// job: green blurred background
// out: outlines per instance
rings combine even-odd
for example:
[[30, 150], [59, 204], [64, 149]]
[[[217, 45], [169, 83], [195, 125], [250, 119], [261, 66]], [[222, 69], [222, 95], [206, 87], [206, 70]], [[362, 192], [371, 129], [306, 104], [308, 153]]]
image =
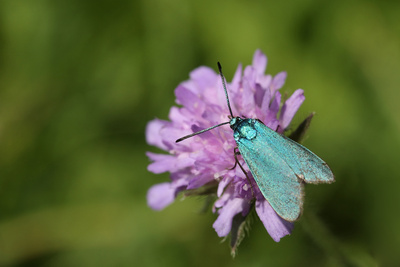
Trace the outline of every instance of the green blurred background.
[[[141, 1], [102, 1], [2, 0], [0, 4], [0, 266], [323, 266], [398, 266], [400, 262], [400, 176], [398, 171], [400, 144], [400, 2], [366, 1], [210, 1], [159, 0]], [[274, 75], [283, 70], [288, 71], [288, 79], [282, 91], [290, 94], [297, 88], [305, 89], [306, 100], [293, 121], [295, 126], [312, 111], [317, 111], [304, 144], [328, 162], [336, 176], [336, 184], [306, 187], [305, 213], [290, 237], [283, 238], [280, 243], [273, 242], [258, 219], [254, 220], [250, 234], [241, 245], [236, 259], [231, 259], [228, 242], [221, 243], [211, 226], [217, 216], [209, 212], [201, 214], [203, 199], [180, 199], [161, 212], [155, 212], [146, 206], [146, 191], [151, 185], [169, 180], [168, 174], [158, 175], [147, 172], [148, 161], [144, 151], [158, 151], [145, 143], [144, 131], [146, 123], [156, 117], [167, 119], [169, 109], [174, 103], [174, 88], [188, 77], [189, 72], [200, 65], [215, 67], [218, 60], [222, 62], [227, 80], [231, 79], [238, 63], [249, 64], [257, 47], [268, 55], [268, 72]]]

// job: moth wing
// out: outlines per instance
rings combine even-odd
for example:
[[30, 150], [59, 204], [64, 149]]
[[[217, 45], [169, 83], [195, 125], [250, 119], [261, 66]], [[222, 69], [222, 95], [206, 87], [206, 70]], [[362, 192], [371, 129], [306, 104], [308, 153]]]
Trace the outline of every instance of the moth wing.
[[288, 221], [295, 221], [300, 216], [303, 202], [303, 183], [296, 175], [287, 163], [276, 150], [275, 148], [267, 143], [265, 134], [270, 134], [264, 132], [257, 132], [257, 136], [250, 140], [242, 138], [237, 141], [239, 151], [244, 159], [263, 195], [280, 217]]
[[278, 133], [272, 130], [257, 120], [254, 126], [258, 135], [262, 136], [263, 140], [279, 155], [300, 179], [304, 180], [307, 183], [330, 183], [334, 182], [334, 176], [328, 165], [320, 158], [315, 154], [305, 147], [289, 138]]

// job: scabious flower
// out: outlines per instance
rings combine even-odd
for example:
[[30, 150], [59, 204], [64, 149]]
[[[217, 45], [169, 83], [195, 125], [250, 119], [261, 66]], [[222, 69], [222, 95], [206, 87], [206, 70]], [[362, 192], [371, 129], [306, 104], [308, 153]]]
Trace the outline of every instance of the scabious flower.
[[[152, 162], [148, 167], [149, 172], [158, 173], [169, 172], [171, 181], [155, 185], [150, 188], [147, 195], [148, 206], [156, 210], [161, 210], [173, 202], [179, 192], [208, 187], [218, 197], [213, 206], [213, 211], [219, 214], [213, 226], [219, 237], [226, 237], [232, 230], [234, 217], [240, 216], [246, 217], [254, 206], [256, 212], [272, 239], [277, 242], [283, 237], [291, 233], [294, 224], [286, 221], [279, 217], [261, 193], [243, 159], [238, 155], [239, 161], [247, 173], [248, 179], [240, 167], [232, 168], [235, 164], [234, 149], [236, 145], [232, 131], [228, 125], [222, 126], [187, 139], [179, 143], [174, 142], [179, 138], [228, 120], [229, 111], [220, 76], [213, 69], [206, 67], [199, 67], [190, 73], [190, 80], [181, 83], [175, 90], [176, 102], [180, 107], [173, 106], [170, 110], [169, 121], [157, 119], [150, 121], [147, 126], [146, 135], [148, 143], [168, 152], [168, 154], [158, 154], [147, 152], [147, 155]], [[254, 55], [252, 65], [248, 66], [242, 72], [242, 66], [239, 64], [233, 79], [227, 86], [230, 102], [234, 116], [259, 119], [268, 127], [278, 132], [283, 133], [305, 98], [301, 89], [296, 90], [285, 102], [281, 108], [281, 95], [279, 91], [286, 79], [286, 72], [281, 72], [274, 76], [264, 74], [267, 63], [267, 57], [258, 49]]]

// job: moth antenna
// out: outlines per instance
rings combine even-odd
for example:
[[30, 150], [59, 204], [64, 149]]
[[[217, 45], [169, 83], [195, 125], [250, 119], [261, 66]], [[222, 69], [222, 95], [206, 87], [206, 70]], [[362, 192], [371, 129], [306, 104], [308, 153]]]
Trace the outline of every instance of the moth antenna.
[[232, 112], [229, 99], [227, 91], [226, 86], [225, 78], [222, 72], [222, 68], [220, 62], [217, 62], [218, 67], [220, 76], [221, 76], [222, 81], [224, 90], [226, 97], [227, 102], [230, 114], [232, 118], [234, 117]]
[[184, 140], [194, 136], [205, 132], [220, 126], [231, 123], [229, 122], [223, 122], [225, 123], [221, 123], [217, 125], [215, 125], [213, 126], [202, 130], [185, 136], [180, 138], [176, 140], [176, 143], [180, 142]]
[[[222, 72], [222, 68], [220, 63], [218, 61], [217, 63], [218, 67], [220, 76], [221, 76], [223, 86], [230, 114], [232, 118], [234, 117], [232, 112], [228, 95], [227, 91], [226, 86], [225, 78]], [[225, 123], [221, 123], [200, 131], [187, 135], [176, 140], [176, 143], [180, 142], [184, 140], [194, 136], [205, 132], [220, 126], [231, 123], [229, 122], [223, 122]]]
[[[222, 72], [222, 68], [220, 63], [218, 61], [217, 63], [218, 67], [220, 76], [221, 76], [223, 86], [227, 102], [227, 103], [231, 117], [234, 117], [232, 112], [228, 95], [227, 91], [226, 86], [225, 78]], [[176, 140], [176, 143], [180, 142], [184, 140], [194, 136], [210, 130], [223, 125], [228, 124], [231, 122], [225, 122], [208, 128], [191, 134], [187, 135]]]

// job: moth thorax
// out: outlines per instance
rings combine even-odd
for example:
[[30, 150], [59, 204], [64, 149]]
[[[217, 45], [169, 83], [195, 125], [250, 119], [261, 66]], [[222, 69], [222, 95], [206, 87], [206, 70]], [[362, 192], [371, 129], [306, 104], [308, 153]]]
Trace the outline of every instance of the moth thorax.
[[234, 131], [234, 136], [235, 140], [237, 140], [241, 138], [244, 138], [250, 140], [256, 137], [257, 133], [256, 129], [254, 127], [254, 120], [252, 119], [240, 119], [239, 117], [240, 121], [240, 122], [237, 123], [235, 128]]

